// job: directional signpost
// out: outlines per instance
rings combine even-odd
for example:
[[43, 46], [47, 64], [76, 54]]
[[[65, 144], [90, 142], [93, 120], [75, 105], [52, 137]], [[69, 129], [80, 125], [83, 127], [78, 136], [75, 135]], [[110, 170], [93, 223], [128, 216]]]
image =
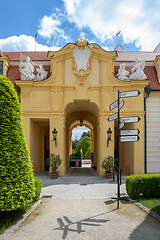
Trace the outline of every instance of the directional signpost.
[[118, 161], [117, 180], [117, 209], [119, 209], [120, 191], [120, 182], [119, 175], [120, 171], [119, 166], [120, 146], [120, 142], [136, 142], [140, 139], [138, 135], [139, 134], [139, 130], [137, 129], [121, 130], [127, 122], [128, 123], [138, 123], [141, 119], [140, 117], [136, 116], [128, 117], [124, 117], [120, 118], [120, 110], [124, 105], [124, 98], [120, 103], [120, 98], [138, 97], [140, 94], [141, 93], [137, 90], [120, 92], [118, 89], [118, 99], [110, 105], [110, 110], [112, 110], [118, 107], [118, 112], [112, 115], [108, 118], [109, 123], [110, 122], [116, 119], [118, 119], [118, 139], [117, 143]]
[[122, 122], [124, 121], [126, 123], [136, 123], [140, 121], [142, 119], [137, 116], [133, 116], [135, 117], [123, 117], [119, 120]]
[[109, 123], [110, 122], [118, 118], [118, 113], [114, 113], [116, 114], [111, 115], [108, 119]]
[[137, 129], [131, 129], [127, 130], [121, 130], [120, 133], [121, 136], [135, 136], [139, 134], [139, 130]]
[[121, 136], [120, 139], [121, 142], [137, 142], [139, 140], [139, 136]]
[[130, 91], [120, 92], [120, 98], [134, 97], [136, 97], [140, 95], [140, 92], [137, 90], [133, 90], [135, 91]]
[[123, 128], [125, 124], [125, 122], [123, 121], [119, 123], [119, 130]]
[[[110, 105], [110, 110], [112, 110], [118, 106], [118, 100], [117, 100]], [[124, 105], [124, 101], [125, 103], [124, 98], [119, 105], [119, 109], [121, 109]]]

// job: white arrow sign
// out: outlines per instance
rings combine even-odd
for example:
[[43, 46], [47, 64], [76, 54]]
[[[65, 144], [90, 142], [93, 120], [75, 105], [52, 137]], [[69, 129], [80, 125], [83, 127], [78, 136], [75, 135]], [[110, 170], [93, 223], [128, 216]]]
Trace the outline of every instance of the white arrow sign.
[[137, 129], [132, 129], [128, 130], [121, 130], [120, 133], [121, 136], [134, 136], [135, 134], [135, 136], [139, 134], [139, 130]]
[[142, 119], [140, 117], [136, 116], [132, 117], [123, 117], [121, 118], [121, 122], [124, 121], [126, 123], [136, 123], [140, 121]]
[[120, 139], [121, 142], [135, 142], [139, 140], [140, 139], [139, 136], [121, 136]]
[[138, 90], [133, 90], [135, 91], [130, 91], [120, 92], [120, 98], [132, 97], [136, 97], [140, 95], [141, 91], [140, 93]]
[[[117, 100], [110, 105], [110, 110], [112, 110], [118, 106], [118, 100]], [[119, 105], [119, 111], [124, 105], [124, 101], [125, 103], [124, 98]]]
[[119, 122], [119, 130], [123, 128], [125, 124], [125, 122], [123, 120], [120, 124]]
[[116, 114], [111, 115], [108, 119], [109, 123], [110, 122], [118, 118], [118, 113], [114, 113]]
[[112, 110], [118, 106], [118, 100], [117, 100], [110, 105], [110, 110]]
[[119, 111], [124, 105], [124, 101], [125, 103], [124, 98], [119, 105]]

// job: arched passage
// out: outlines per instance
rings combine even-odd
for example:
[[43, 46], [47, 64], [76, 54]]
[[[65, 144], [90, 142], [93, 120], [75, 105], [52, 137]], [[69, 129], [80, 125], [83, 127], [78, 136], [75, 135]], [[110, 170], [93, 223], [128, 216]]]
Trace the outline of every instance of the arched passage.
[[91, 150], [93, 154], [93, 161], [92, 165], [97, 168], [98, 154], [98, 138], [97, 140], [98, 134], [98, 120], [99, 112], [97, 106], [93, 106], [95, 105], [90, 103], [82, 101], [84, 102], [73, 103], [75, 104], [69, 104], [66, 108], [66, 112], [65, 110], [66, 116], [66, 166], [68, 170], [70, 167], [70, 160], [71, 148], [72, 134], [72, 130], [78, 126], [80, 126], [80, 121], [82, 118], [83, 122], [83, 126], [87, 127], [90, 130], [91, 134]]

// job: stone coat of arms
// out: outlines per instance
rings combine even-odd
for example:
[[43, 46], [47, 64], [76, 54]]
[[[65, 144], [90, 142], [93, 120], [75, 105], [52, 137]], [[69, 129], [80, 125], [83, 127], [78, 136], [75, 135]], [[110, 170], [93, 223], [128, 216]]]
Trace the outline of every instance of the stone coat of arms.
[[77, 39], [76, 41], [76, 45], [73, 50], [73, 54], [72, 67], [73, 72], [79, 80], [83, 81], [84, 80], [87, 78], [91, 70], [91, 45], [88, 45], [88, 41], [86, 38], [85, 40], [81, 39], [82, 40]]

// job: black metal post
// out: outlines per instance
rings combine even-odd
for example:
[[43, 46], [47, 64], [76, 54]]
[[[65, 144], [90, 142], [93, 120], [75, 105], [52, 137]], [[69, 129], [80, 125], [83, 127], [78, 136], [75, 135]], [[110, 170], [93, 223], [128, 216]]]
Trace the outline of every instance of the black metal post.
[[119, 172], [120, 184], [121, 186], [121, 169], [120, 167]]
[[120, 155], [119, 157], [120, 153], [120, 134], [119, 130], [120, 118], [119, 101], [119, 89], [118, 92], [118, 133], [117, 146], [118, 158], [118, 162], [117, 177], [117, 209], [119, 209], [119, 205], [120, 193], [120, 189], [119, 174], [119, 161]]
[[114, 166], [113, 169], [113, 181], [115, 181], [115, 177]]

